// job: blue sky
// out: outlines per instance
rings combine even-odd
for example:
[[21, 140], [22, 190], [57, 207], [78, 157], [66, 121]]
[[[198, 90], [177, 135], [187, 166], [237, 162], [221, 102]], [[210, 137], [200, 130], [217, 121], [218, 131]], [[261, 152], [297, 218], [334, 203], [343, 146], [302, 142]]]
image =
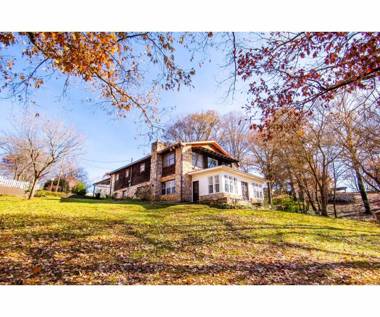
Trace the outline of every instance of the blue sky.
[[[141, 136], [142, 127], [135, 123], [138, 116], [137, 112], [132, 112], [125, 118], [117, 118], [95, 105], [84, 101], [89, 97], [96, 98], [95, 94], [88, 89], [82, 82], [74, 80], [71, 85], [66, 97], [60, 99], [63, 83], [62, 77], [48, 81], [42, 88], [36, 90], [33, 99], [37, 105], [27, 106], [32, 110], [51, 118], [61, 120], [69, 126], [74, 128], [85, 137], [84, 152], [78, 164], [87, 171], [91, 182], [101, 178], [104, 173], [143, 156], [150, 152], [150, 142], [146, 136]], [[192, 112], [213, 109], [221, 113], [225, 113], [234, 110], [240, 110], [246, 99], [244, 94], [236, 94], [234, 100], [225, 98], [227, 87], [220, 84], [221, 80], [225, 79], [226, 73], [220, 67], [224, 62], [225, 55], [221, 52], [213, 52], [212, 63], [206, 62], [201, 68], [197, 68], [193, 81], [194, 88], [183, 88], [179, 91], [166, 91], [159, 94], [159, 108], [171, 109], [162, 114], [161, 118], [162, 122], [169, 122], [181, 115]], [[0, 130], [6, 130], [11, 128], [10, 124], [12, 116], [17, 116], [25, 109], [25, 105], [6, 99], [0, 99]], [[178, 57], [184, 59], [185, 55]]]

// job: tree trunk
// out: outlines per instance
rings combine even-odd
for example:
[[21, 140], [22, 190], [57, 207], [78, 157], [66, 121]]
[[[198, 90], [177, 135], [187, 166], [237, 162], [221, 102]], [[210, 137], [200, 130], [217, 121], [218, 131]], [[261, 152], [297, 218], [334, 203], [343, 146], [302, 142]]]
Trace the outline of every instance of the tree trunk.
[[38, 179], [37, 177], [34, 177], [31, 188], [30, 189], [29, 195], [28, 196], [28, 200], [29, 200], [34, 197], [35, 188], [37, 183]]
[[355, 170], [359, 192], [360, 192], [364, 207], [365, 211], [363, 212], [366, 214], [371, 214], [371, 211], [369, 202], [366, 190], [364, 184], [363, 179], [359, 171], [358, 171], [356, 167]]
[[60, 185], [61, 177], [61, 172], [58, 177], [58, 181], [55, 189], [55, 192], [59, 192], [58, 191]]
[[336, 202], [336, 184], [334, 185], [333, 198], [333, 203], [334, 217], [337, 218]]
[[268, 203], [270, 207], [271, 209], [272, 207], [272, 187], [271, 182], [267, 182], [268, 199]]
[[320, 205], [321, 215], [324, 216], [328, 217], [327, 209], [328, 201], [328, 197], [326, 189], [325, 190], [324, 185], [321, 191], [321, 201]]

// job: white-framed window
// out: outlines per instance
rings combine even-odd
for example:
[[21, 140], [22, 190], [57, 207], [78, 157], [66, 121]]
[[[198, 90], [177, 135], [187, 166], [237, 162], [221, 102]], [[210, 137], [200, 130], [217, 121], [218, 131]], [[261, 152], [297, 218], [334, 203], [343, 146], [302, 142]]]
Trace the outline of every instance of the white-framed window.
[[229, 180], [227, 175], [224, 175], [224, 190], [225, 192], [229, 192]]
[[214, 175], [216, 176], [212, 176], [208, 177], [208, 190], [209, 194], [216, 193], [220, 192], [219, 177], [219, 175]]
[[125, 172], [125, 177], [128, 178], [129, 176], [129, 170], [128, 168]]
[[176, 192], [175, 187], [175, 180], [170, 180], [172, 181], [163, 182], [162, 185], [162, 195], [173, 194]]
[[203, 165], [203, 155], [199, 153], [195, 152], [192, 152], [192, 163], [193, 167], [197, 167], [201, 168], [205, 167]]
[[165, 167], [171, 166], [175, 164], [175, 153], [173, 152], [171, 152], [169, 153], [164, 156], [163, 165]]
[[145, 170], [145, 163], [141, 163], [140, 166], [140, 173], [143, 173]]
[[117, 182], [119, 179], [119, 174], [118, 175], [117, 173], [115, 178]]
[[262, 187], [261, 184], [256, 183], [252, 183], [253, 191], [253, 193], [254, 197], [258, 199], [262, 199], [263, 197]]
[[206, 167], [210, 168], [218, 166], [218, 161], [216, 159], [209, 157], [207, 159], [207, 164], [208, 166]]
[[220, 190], [219, 179], [219, 175], [215, 175], [217, 176], [214, 176], [214, 185], [215, 193], [218, 193]]
[[231, 177], [233, 176], [224, 175], [225, 191], [225, 192], [232, 193], [237, 193], [237, 178]]
[[208, 177], [208, 185], [209, 191], [208, 189], [209, 194], [212, 194], [213, 192], [213, 186], [214, 188], [213, 183], [213, 176], [209, 176], [211, 177]]

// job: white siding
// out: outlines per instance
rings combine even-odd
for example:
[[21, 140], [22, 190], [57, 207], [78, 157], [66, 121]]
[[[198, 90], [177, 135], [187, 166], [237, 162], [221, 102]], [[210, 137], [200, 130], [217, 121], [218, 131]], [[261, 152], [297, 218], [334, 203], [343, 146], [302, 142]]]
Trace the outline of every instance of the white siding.
[[254, 196], [253, 187], [252, 183], [259, 183], [256, 181], [251, 180], [253, 179], [242, 177], [242, 176], [227, 172], [220, 173], [220, 171], [212, 173], [206, 173], [202, 175], [193, 175], [193, 181], [199, 181], [199, 196], [209, 195], [208, 182], [208, 177], [211, 176], [219, 175], [220, 192], [225, 192], [225, 179], [224, 175], [230, 176], [237, 179], [237, 195], [242, 196], [242, 192], [241, 183], [242, 181], [247, 183], [248, 185], [249, 199], [256, 198]]

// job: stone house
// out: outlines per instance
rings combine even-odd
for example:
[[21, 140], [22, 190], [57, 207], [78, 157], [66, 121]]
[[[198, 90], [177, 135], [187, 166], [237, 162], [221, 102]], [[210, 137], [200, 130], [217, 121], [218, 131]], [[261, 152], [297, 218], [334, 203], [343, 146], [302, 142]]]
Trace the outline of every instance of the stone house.
[[161, 201], [190, 202], [209, 202], [214, 201], [226, 203], [263, 203], [263, 187], [265, 180], [258, 176], [239, 170], [239, 162], [228, 153], [215, 141], [180, 142], [169, 145], [159, 141], [152, 143], [151, 154], [110, 172], [110, 195], [116, 199], [129, 198], [136, 198]]

